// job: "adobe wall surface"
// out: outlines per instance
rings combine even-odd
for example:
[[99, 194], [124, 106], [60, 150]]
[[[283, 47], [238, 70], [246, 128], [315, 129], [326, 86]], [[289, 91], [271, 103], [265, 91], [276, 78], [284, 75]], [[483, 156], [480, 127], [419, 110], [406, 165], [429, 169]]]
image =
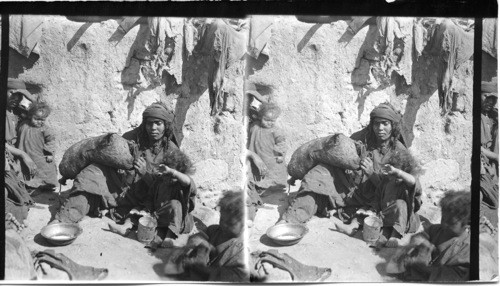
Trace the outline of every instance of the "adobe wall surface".
[[[242, 89], [246, 63], [241, 61], [227, 70], [225, 88], [229, 96], [227, 107], [221, 115], [210, 116], [207, 77], [207, 58], [196, 54], [184, 58], [182, 85], [162, 84], [152, 85], [132, 71], [139, 62], [135, 49], [146, 40], [145, 26], [136, 26], [121, 38], [115, 36], [119, 25], [113, 20], [90, 24], [70, 21], [63, 17], [41, 16], [45, 18], [42, 37], [39, 43], [40, 57], [27, 59], [14, 52], [10, 60], [9, 75], [29, 82], [31, 88], [55, 107], [48, 123], [55, 128], [57, 136], [57, 163], [68, 147], [84, 138], [110, 132], [123, 133], [139, 125], [143, 108], [158, 100], [166, 102], [175, 112], [175, 132], [182, 148], [193, 160], [198, 170], [194, 178], [200, 190], [200, 197], [209, 207], [213, 207], [221, 190], [241, 185], [242, 175], [240, 156], [243, 144]], [[454, 87], [459, 93], [454, 112], [441, 116], [438, 100], [436, 63], [430, 56], [424, 55], [413, 59], [412, 84], [406, 87], [399, 76], [393, 76], [386, 82], [379, 78], [372, 79], [372, 84], [363, 86], [353, 84], [353, 72], [363, 44], [368, 41], [368, 27], [362, 28], [351, 40], [345, 40], [346, 22], [340, 21], [329, 24], [311, 24], [300, 22], [294, 17], [274, 17], [272, 35], [268, 43], [269, 59], [249, 76], [249, 80], [266, 90], [264, 94], [273, 98], [282, 107], [283, 112], [277, 123], [285, 132], [289, 151], [286, 157], [287, 161], [295, 149], [308, 140], [338, 132], [350, 134], [368, 125], [370, 111], [381, 102], [389, 101], [404, 114], [403, 132], [411, 151], [420, 161], [426, 171], [420, 180], [429, 197], [437, 198], [443, 190], [465, 188], [470, 184], [470, 163], [472, 136], [472, 61], [465, 62], [454, 74]]]
[[182, 85], [170, 85], [167, 91], [164, 83], [160, 85], [154, 84], [134, 72], [141, 58], [136, 51], [140, 45], [147, 40], [147, 26], [139, 25], [133, 28], [121, 38], [117, 37], [118, 25], [114, 19], [98, 23], [73, 22], [61, 16], [39, 16], [45, 18], [42, 35], [39, 45], [40, 55], [38, 59], [31, 57], [27, 59], [11, 49], [9, 76], [21, 78], [29, 84], [29, 88], [53, 105], [53, 112], [47, 122], [55, 129], [57, 146], [56, 161], [60, 161], [66, 149], [75, 143], [85, 138], [109, 132], [123, 133], [139, 125], [142, 119], [142, 113], [149, 104], [159, 100], [166, 102], [175, 113], [175, 133], [180, 142], [181, 149], [189, 155], [197, 169], [194, 179], [198, 186], [200, 199], [213, 208], [222, 190], [239, 186], [242, 179], [240, 156], [241, 152], [241, 140], [242, 112], [241, 108], [242, 90], [243, 80], [244, 63], [240, 61], [226, 71], [226, 89], [233, 91], [229, 94], [231, 105], [219, 116], [210, 116], [209, 99], [207, 85], [207, 66], [205, 57], [194, 55], [184, 59], [183, 81]]
[[435, 203], [443, 190], [467, 188], [470, 184], [470, 165], [472, 137], [472, 96], [473, 62], [469, 61], [463, 64], [454, 74], [453, 88], [458, 92], [456, 107], [450, 114], [442, 116], [439, 104], [437, 85], [437, 70], [436, 61], [430, 56], [424, 54], [417, 59], [414, 55], [412, 61], [412, 85], [405, 86], [401, 76], [396, 75], [389, 78], [381, 78], [376, 75], [370, 79], [371, 83], [363, 86], [353, 84], [353, 71], [357, 68], [356, 61], [360, 55], [362, 46], [370, 40], [368, 35], [369, 27], [364, 27], [349, 41], [345, 41], [347, 25], [343, 20], [329, 24], [313, 24], [300, 22], [294, 17], [277, 17], [272, 28], [272, 37], [268, 44], [269, 59], [260, 70], [256, 70], [248, 79], [253, 82], [282, 107], [282, 114], [277, 123], [285, 132], [289, 151], [287, 155], [287, 161], [295, 149], [309, 140], [337, 132], [349, 135], [369, 124], [369, 114], [376, 105], [388, 101], [401, 111], [404, 121], [403, 132], [410, 149], [420, 162], [426, 172], [421, 178], [422, 185]]

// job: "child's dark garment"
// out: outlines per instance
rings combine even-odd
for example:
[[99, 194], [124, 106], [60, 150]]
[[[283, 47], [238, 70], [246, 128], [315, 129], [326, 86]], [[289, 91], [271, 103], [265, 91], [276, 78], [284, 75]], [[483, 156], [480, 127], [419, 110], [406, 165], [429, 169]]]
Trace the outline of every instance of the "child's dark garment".
[[248, 149], [258, 155], [265, 163], [268, 169], [268, 174], [264, 177], [260, 176], [258, 169], [252, 165], [252, 170], [253, 178], [257, 187], [261, 189], [275, 188], [282, 189], [285, 187], [288, 176], [285, 164], [283, 160], [281, 163], [277, 162], [277, 157], [282, 157], [284, 161], [286, 149], [284, 133], [278, 127], [266, 128], [261, 127], [258, 122], [251, 127], [249, 132]]
[[23, 122], [18, 130], [17, 148], [27, 153], [36, 164], [37, 168], [36, 176], [30, 179], [29, 172], [24, 165], [23, 168], [23, 173], [25, 178], [25, 182], [28, 187], [35, 188], [40, 188], [52, 189], [57, 186], [57, 170], [54, 158], [51, 162], [47, 162], [47, 156], [54, 156], [55, 150], [55, 139], [54, 132], [49, 127], [45, 126], [39, 128], [32, 126], [26, 122]]
[[[460, 236], [451, 238], [449, 234], [445, 228], [439, 224], [430, 226], [426, 232], [429, 236], [429, 241], [436, 246], [437, 250], [432, 256], [432, 260], [429, 266], [413, 265], [408, 267], [404, 275], [404, 280], [409, 281], [449, 282], [456, 281], [468, 281], [470, 268], [470, 234], [468, 230], [464, 231]], [[424, 271], [420, 270], [420, 267], [432, 267], [430, 274]]]
[[219, 225], [213, 225], [208, 227], [206, 233], [209, 238], [208, 242], [216, 247], [216, 251], [210, 255], [210, 261], [208, 266], [211, 266], [218, 269], [210, 274], [209, 281], [224, 281], [245, 282], [249, 282], [249, 275], [246, 267], [244, 251], [243, 235], [231, 239], [216, 246], [217, 241], [219, 241], [218, 237], [223, 233]]
[[148, 197], [145, 206], [151, 213], [156, 212], [158, 215], [158, 227], [168, 227], [171, 231], [177, 235], [184, 233], [189, 233], [192, 229], [194, 225], [193, 217], [190, 212], [193, 211], [195, 204], [195, 198], [197, 191], [194, 181], [191, 178], [189, 186], [183, 186], [179, 183], [169, 183], [165, 180], [160, 178], [161, 179], [156, 179], [152, 186], [150, 187]]

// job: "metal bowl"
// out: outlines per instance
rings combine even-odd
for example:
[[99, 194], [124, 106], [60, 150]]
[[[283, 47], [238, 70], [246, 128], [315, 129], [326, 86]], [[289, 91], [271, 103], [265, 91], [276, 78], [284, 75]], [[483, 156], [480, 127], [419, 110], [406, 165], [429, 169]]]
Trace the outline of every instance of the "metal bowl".
[[299, 242], [307, 233], [308, 229], [305, 225], [301, 224], [293, 223], [284, 223], [282, 224], [278, 224], [271, 227], [266, 231], [266, 235], [274, 242], [280, 245], [286, 246], [295, 244]]
[[43, 237], [52, 244], [57, 246], [61, 246], [71, 244], [83, 231], [81, 227], [77, 224], [69, 223], [53, 223], [55, 224], [50, 224], [42, 228], [41, 232], [40, 232]]

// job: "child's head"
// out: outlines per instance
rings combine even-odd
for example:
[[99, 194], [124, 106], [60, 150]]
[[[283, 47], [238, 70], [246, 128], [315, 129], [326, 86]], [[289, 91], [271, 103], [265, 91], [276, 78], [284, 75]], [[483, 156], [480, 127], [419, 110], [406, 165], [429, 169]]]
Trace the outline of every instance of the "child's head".
[[470, 222], [471, 204], [471, 196], [470, 192], [464, 191], [449, 191], [443, 197], [440, 202], [442, 218], [441, 219], [441, 224], [457, 235], [457, 236], [463, 233], [465, 229]]
[[[193, 164], [189, 157], [182, 151], [176, 148], [170, 148], [166, 153], [163, 159], [163, 164], [184, 174], [189, 175], [193, 174], [195, 171]], [[167, 178], [171, 183], [175, 183], [177, 180], [172, 177]]]
[[242, 233], [244, 225], [244, 213], [245, 211], [244, 194], [242, 190], [236, 189], [238, 190], [229, 190], [224, 192], [220, 200], [218, 205], [220, 209], [220, 220], [219, 225], [225, 232], [230, 233], [233, 237], [237, 237]]
[[272, 103], [262, 103], [260, 107], [259, 106], [258, 114], [260, 121], [261, 126], [265, 128], [271, 128], [274, 126], [275, 122], [280, 115], [281, 113], [281, 109], [276, 104]]
[[50, 115], [51, 111], [50, 107], [47, 103], [42, 101], [37, 101], [39, 102], [33, 102], [28, 111], [28, 117], [30, 121], [30, 124], [35, 127], [41, 127], [44, 125], [46, 118]]

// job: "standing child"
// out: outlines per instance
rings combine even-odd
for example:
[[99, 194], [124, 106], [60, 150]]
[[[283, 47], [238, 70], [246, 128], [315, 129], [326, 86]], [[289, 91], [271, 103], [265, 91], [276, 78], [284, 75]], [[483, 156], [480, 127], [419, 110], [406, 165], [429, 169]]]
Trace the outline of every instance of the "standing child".
[[[283, 190], [286, 185], [287, 175], [286, 166], [284, 162], [284, 158], [286, 151], [285, 137], [281, 129], [275, 125], [277, 119], [281, 113], [281, 109], [274, 103], [262, 103], [258, 111], [259, 120], [250, 127], [248, 144], [249, 156], [251, 163], [251, 169], [257, 190], [262, 193], [266, 190]], [[265, 163], [265, 166], [259, 166], [258, 161]]]
[[54, 190], [57, 184], [57, 172], [56, 165], [54, 161], [55, 145], [55, 135], [51, 128], [47, 127], [45, 122], [51, 111], [50, 107], [46, 102], [35, 102], [29, 107], [27, 119], [22, 122], [18, 129], [18, 133], [17, 148], [27, 153], [37, 166], [37, 174], [32, 178], [28, 169], [23, 167], [23, 174], [25, 178], [26, 186], [30, 188], [38, 188], [44, 190]]

